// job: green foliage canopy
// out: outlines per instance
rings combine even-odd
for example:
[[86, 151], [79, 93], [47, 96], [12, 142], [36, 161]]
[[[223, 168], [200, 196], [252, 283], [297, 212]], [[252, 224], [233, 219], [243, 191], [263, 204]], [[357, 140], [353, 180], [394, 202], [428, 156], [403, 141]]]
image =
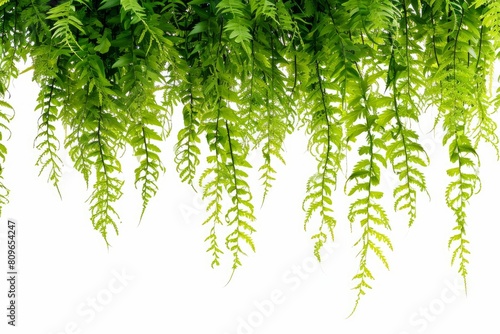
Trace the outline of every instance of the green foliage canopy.
[[[336, 223], [332, 198], [348, 149], [357, 148], [357, 162], [348, 174], [343, 190], [352, 198], [348, 218], [352, 224], [359, 224], [361, 233], [357, 241], [359, 269], [353, 278], [357, 295], [354, 310], [371, 285], [373, 257], [389, 268], [385, 253], [393, 248], [387, 232], [390, 228], [379, 185], [383, 171], [392, 169], [399, 178], [393, 193], [394, 209], [407, 212], [410, 226], [417, 217], [417, 193], [427, 192], [423, 169], [430, 161], [413, 128], [429, 105], [438, 108], [435, 126], [444, 129], [443, 145], [449, 147], [449, 184], [444, 195], [457, 220], [448, 244], [461, 276], [466, 282], [468, 257], [466, 230], [466, 209], [469, 198], [480, 190], [478, 148], [479, 143], [490, 143], [498, 153], [498, 139], [491, 113], [499, 107], [500, 98], [491, 92], [491, 76], [500, 41], [500, 2], [496, 0], [196, 0], [188, 1], [116, 0], [0, 0], [0, 163], [4, 164], [7, 152], [4, 142], [13, 113], [7, 99], [10, 82], [20, 74], [19, 62], [31, 58], [33, 77], [41, 88], [36, 109], [40, 116], [35, 142], [40, 153], [37, 165], [57, 189], [61, 176], [61, 161], [57, 153], [61, 143], [68, 151], [75, 166], [93, 190], [89, 200], [92, 224], [106, 240], [110, 228], [117, 232], [118, 215], [113, 206], [123, 193], [119, 152], [130, 146], [139, 161], [135, 171], [135, 185], [141, 189], [144, 210], [158, 189], [157, 181], [164, 168], [158, 143], [170, 135], [172, 114], [175, 106], [182, 105], [184, 125], [177, 135], [175, 161], [180, 178], [189, 185], [201, 187], [207, 204], [208, 248], [214, 266], [219, 266], [222, 252], [229, 251], [233, 270], [239, 267], [247, 249], [254, 250], [254, 208], [248, 176], [248, 152], [259, 149], [264, 160], [258, 168], [266, 197], [276, 177], [275, 164], [284, 163], [282, 152], [286, 135], [303, 128], [309, 137], [308, 149], [317, 161], [317, 169], [307, 183], [304, 201], [305, 227], [315, 223], [314, 253], [320, 261], [320, 249], [329, 240], [333, 240]], [[198, 174], [202, 141], [207, 143], [210, 153], [206, 158], [209, 167]], [[8, 203], [8, 188], [0, 183], [0, 207]], [[60, 121], [67, 130], [65, 138], [56, 137], [56, 123]], [[223, 226], [231, 232], [221, 237]]]

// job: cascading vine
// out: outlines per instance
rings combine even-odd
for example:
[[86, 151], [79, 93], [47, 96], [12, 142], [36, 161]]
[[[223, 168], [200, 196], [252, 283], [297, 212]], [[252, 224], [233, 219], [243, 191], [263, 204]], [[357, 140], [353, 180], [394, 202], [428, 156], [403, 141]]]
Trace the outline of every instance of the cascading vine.
[[[448, 148], [448, 186], [443, 195], [454, 217], [448, 242], [452, 261], [466, 284], [469, 249], [467, 210], [481, 186], [479, 148], [485, 143], [500, 157], [497, 124], [492, 115], [500, 108], [500, 90], [495, 91], [493, 70], [500, 51], [500, 2], [495, 0], [209, 0], [180, 1], [117, 0], [0, 0], [0, 210], [8, 204], [8, 182], [2, 176], [9, 163], [6, 142], [14, 112], [9, 102], [11, 82], [20, 75], [31, 75], [40, 88], [35, 109], [39, 117], [33, 146], [40, 152], [36, 165], [63, 198], [60, 151], [65, 148], [89, 188], [90, 222], [109, 245], [109, 230], [118, 232], [119, 213], [115, 208], [122, 195], [121, 155], [128, 147], [138, 161], [133, 182], [142, 196], [140, 220], [147, 216], [147, 206], [159, 189], [160, 176], [166, 172], [160, 143], [170, 136], [175, 112], [182, 112], [182, 122], [173, 148], [175, 166], [181, 180], [201, 192], [208, 212], [202, 223], [208, 230], [206, 241], [212, 267], [220, 265], [227, 254], [233, 274], [249, 250], [255, 251], [256, 214], [251, 173], [254, 168], [263, 189], [262, 205], [278, 176], [276, 165], [286, 163], [285, 146], [287, 136], [296, 131], [305, 131], [308, 149], [318, 166], [306, 183], [302, 205], [305, 213], [304, 228], [311, 232], [312, 251], [319, 261], [324, 244], [334, 241], [336, 226], [349, 220], [359, 263], [354, 279], [355, 311], [362, 296], [371, 288], [375, 275], [375, 258], [389, 269], [386, 252], [392, 249], [390, 212], [381, 204], [384, 197], [393, 195], [394, 211], [406, 212], [409, 225], [418, 224], [418, 199], [427, 189], [425, 170], [431, 160], [420, 141], [416, 127], [430, 107], [437, 109], [434, 126], [443, 130], [442, 145]], [[346, 195], [352, 198], [347, 217], [336, 216], [335, 190], [343, 182]], [[384, 193], [381, 182], [387, 172], [397, 176], [392, 193]], [[252, 150], [259, 150], [260, 163], [248, 162]]]

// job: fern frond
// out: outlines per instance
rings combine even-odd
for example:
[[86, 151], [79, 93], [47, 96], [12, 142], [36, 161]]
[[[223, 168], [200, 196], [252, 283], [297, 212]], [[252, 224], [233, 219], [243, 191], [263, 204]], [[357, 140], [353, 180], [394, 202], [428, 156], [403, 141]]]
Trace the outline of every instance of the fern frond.
[[[220, 169], [216, 168], [207, 168], [200, 177], [199, 181], [203, 191], [202, 199], [211, 198], [206, 207], [208, 215], [203, 224], [213, 223], [209, 233], [204, 242], [209, 242], [209, 246], [206, 251], [210, 253], [212, 257], [211, 267], [218, 266], [220, 265], [219, 256], [224, 253], [219, 246], [217, 230], [217, 225], [223, 225], [223, 210], [222, 206], [223, 198], [223, 183]], [[204, 180], [211, 174], [215, 174], [214, 180]]]
[[210, 199], [205, 209], [208, 215], [203, 224], [212, 223], [209, 236], [204, 240], [209, 242], [210, 247], [206, 250], [212, 254], [212, 267], [220, 265], [219, 259], [219, 255], [223, 253], [219, 246], [216, 230], [218, 225], [224, 225], [222, 204], [223, 200], [223, 192], [225, 181], [228, 177], [227, 173], [227, 169], [225, 165], [227, 157], [224, 148], [224, 143], [227, 139], [223, 131], [224, 130], [219, 111], [215, 116], [215, 122], [209, 124], [211, 131], [208, 132], [207, 139], [210, 148], [214, 155], [207, 157], [207, 162], [211, 163], [213, 167], [207, 168], [201, 175], [199, 179], [199, 184], [203, 189], [202, 199]]
[[[202, 91], [205, 98], [204, 104], [206, 109], [200, 120], [200, 126], [206, 134], [206, 140], [211, 154], [206, 157], [209, 167], [200, 175], [199, 184], [203, 189], [202, 199], [209, 200], [206, 207], [207, 217], [203, 224], [212, 224], [210, 232], [205, 241], [210, 243], [207, 250], [212, 256], [211, 268], [220, 264], [219, 257], [222, 251], [219, 245], [219, 235], [217, 229], [225, 223], [223, 209], [224, 189], [229, 182], [230, 175], [227, 166], [228, 161], [227, 142], [227, 132], [225, 128], [225, 119], [232, 114], [223, 115], [224, 111], [229, 110], [226, 105], [231, 94], [227, 81], [228, 77], [224, 75], [226, 70], [226, 54], [223, 46], [224, 38], [222, 25], [218, 33], [218, 43], [214, 46], [207, 62], [210, 66], [207, 72], [202, 67], [204, 78]], [[233, 113], [233, 122], [235, 116]]]
[[264, 188], [262, 202], [263, 204], [275, 178], [274, 161], [285, 162], [282, 155], [284, 141], [287, 134], [293, 130], [293, 118], [295, 113], [288, 105], [289, 100], [286, 94], [286, 88], [283, 83], [286, 82], [285, 75], [279, 66], [285, 62], [279, 53], [283, 47], [273, 34], [273, 28], [262, 27], [254, 30], [254, 38], [251, 42], [252, 64], [248, 86], [244, 86], [244, 96], [241, 101], [245, 112], [244, 116], [248, 126], [250, 139], [256, 146], [260, 146], [264, 162], [259, 168], [260, 175]]
[[[426, 167], [429, 163], [429, 158], [423, 148], [418, 142], [418, 135], [405, 124], [404, 120], [417, 120], [420, 113], [415, 96], [418, 94], [417, 87], [423, 86], [418, 74], [414, 76], [407, 44], [402, 59], [405, 65], [398, 64], [397, 49], [393, 47], [389, 64], [387, 83], [388, 88], [392, 90], [392, 106], [379, 116], [378, 124], [384, 127], [389, 126], [384, 136], [384, 140], [388, 143], [386, 152], [388, 161], [390, 161], [394, 171], [398, 177], [400, 183], [395, 187], [393, 194], [395, 201], [394, 210], [407, 210], [409, 215], [409, 227], [413, 224], [416, 218], [416, 212], [417, 191], [427, 192], [425, 177], [419, 168]], [[416, 85], [412, 82], [416, 81]]]
[[121, 172], [121, 165], [116, 156], [117, 146], [118, 148], [117, 133], [124, 130], [122, 126], [114, 116], [101, 110], [100, 109], [98, 114], [87, 120], [95, 127], [93, 132], [89, 136], [87, 145], [90, 151], [89, 155], [93, 160], [92, 162], [95, 167], [96, 176], [96, 180], [93, 186], [93, 191], [88, 200], [90, 202], [91, 218], [94, 228], [100, 232], [108, 246], [107, 230], [108, 226], [113, 227], [117, 235], [118, 229], [116, 223], [120, 218], [112, 204], [121, 198], [122, 192], [123, 181], [117, 178], [114, 174]]
[[[196, 169], [200, 162], [200, 151], [199, 147], [200, 141], [199, 137], [201, 116], [205, 110], [205, 101], [203, 91], [203, 70], [200, 64], [198, 53], [202, 43], [196, 36], [207, 32], [201, 29], [197, 34], [193, 34], [194, 27], [202, 22], [195, 23], [191, 15], [187, 14], [181, 18], [181, 22], [186, 26], [186, 30], [181, 32], [183, 38], [183, 42], [186, 47], [183, 51], [183, 60], [178, 66], [184, 70], [179, 71], [178, 78], [172, 78], [169, 84], [169, 91], [170, 99], [177, 98], [180, 103], [184, 104], [183, 113], [184, 127], [177, 133], [177, 142], [174, 147], [175, 151], [175, 157], [176, 169], [182, 181], [187, 183], [194, 187], [193, 183], [196, 173]], [[181, 12], [186, 9], [180, 9]], [[173, 111], [174, 105], [171, 106]]]
[[56, 86], [56, 78], [51, 78], [46, 85], [42, 85], [37, 101], [36, 110], [40, 110], [41, 114], [38, 121], [38, 132], [34, 140], [34, 145], [41, 152], [36, 162], [36, 166], [40, 167], [39, 176], [46, 170], [48, 171], [48, 179], [57, 190], [60, 197], [62, 196], [58, 185], [61, 177], [61, 169], [62, 161], [58, 155], [57, 150], [58, 152], [60, 144], [56, 134], [56, 122], [59, 113], [58, 109], [61, 105], [61, 101], [58, 97], [60, 88]]
[[387, 0], [377, 0], [373, 1], [369, 0], [349, 0], [342, 4], [350, 14], [350, 26], [352, 30], [361, 29], [369, 39], [376, 43], [382, 44], [383, 40], [379, 34], [394, 30], [397, 23], [400, 17], [400, 13], [393, 1]]
[[[469, 131], [482, 115], [477, 111], [481, 104], [485, 91], [482, 86], [477, 86], [477, 82], [474, 78], [485, 74], [476, 73], [478, 64], [485, 65], [481, 53], [483, 49], [483, 37], [478, 29], [479, 17], [478, 11], [469, 7], [463, 7], [459, 10], [454, 8], [454, 29], [447, 37], [447, 43], [436, 44], [443, 56], [431, 81], [439, 84], [440, 89], [435, 91], [432, 101], [438, 105], [439, 112], [438, 119], [442, 120], [445, 133], [443, 139], [443, 145], [449, 145], [449, 160], [454, 166], [446, 171], [451, 180], [445, 192], [446, 203], [455, 215], [455, 225], [453, 234], [448, 243], [449, 248], [454, 247], [452, 254], [452, 264], [459, 260], [458, 271], [464, 281], [466, 287], [468, 255], [466, 232], [466, 208], [469, 200], [480, 188], [480, 180], [476, 172], [479, 162], [476, 151], [471, 142]], [[485, 128], [485, 134], [492, 130]]]
[[200, 164], [199, 156], [201, 153], [199, 147], [200, 140], [198, 135], [199, 119], [198, 113], [200, 112], [198, 104], [201, 99], [200, 95], [196, 97], [191, 89], [189, 96], [189, 101], [185, 106], [183, 110], [184, 128], [179, 131], [178, 136], [178, 141], [175, 146], [175, 153], [176, 155], [174, 160], [177, 165], [176, 168], [182, 181], [192, 185], [196, 172], [196, 167]]
[[477, 9], [481, 10], [481, 19], [483, 26], [488, 29], [488, 34], [494, 43], [495, 47], [498, 47], [500, 44], [500, 23], [498, 19], [500, 15], [500, 2], [493, 0], [476, 0], [472, 3]]
[[88, 145], [89, 141], [89, 137], [91, 130], [87, 128], [86, 123], [92, 104], [90, 93], [87, 84], [87, 89], [79, 92], [79, 94], [75, 94], [74, 98], [81, 103], [78, 114], [76, 113], [69, 124], [72, 131], [67, 134], [64, 145], [67, 150], [76, 170], [83, 174], [87, 189], [89, 185], [90, 176], [92, 173], [92, 162], [89, 156], [91, 152]]
[[340, 110], [330, 107], [330, 98], [326, 92], [318, 63], [315, 62], [316, 76], [311, 83], [312, 92], [308, 98], [308, 102], [312, 105], [310, 112], [311, 117], [307, 131], [311, 134], [308, 145], [308, 149], [315, 157], [318, 163], [317, 173], [309, 178], [306, 190], [306, 196], [303, 202], [303, 208], [306, 212], [306, 216], [304, 224], [304, 230], [316, 211], [320, 213], [321, 221], [318, 233], [314, 234], [311, 239], [315, 240], [314, 253], [317, 259], [321, 261], [320, 250], [323, 247], [328, 235], [333, 242], [336, 221], [333, 216], [332, 201], [332, 192], [336, 186], [337, 174], [340, 169], [340, 163], [343, 157], [342, 152], [343, 144], [341, 140], [343, 132], [341, 127], [338, 121]]
[[158, 54], [154, 52], [144, 53], [133, 38], [132, 43], [133, 47], [131, 53], [124, 56], [132, 59], [134, 64], [126, 68], [120, 68], [119, 72], [121, 76], [118, 82], [121, 90], [128, 93], [122, 97], [121, 102], [128, 112], [129, 125], [127, 131], [127, 140], [139, 162], [135, 170], [135, 186], [140, 187], [142, 202], [142, 209], [139, 220], [141, 222], [151, 198], [157, 194], [160, 173], [165, 172], [165, 167], [161, 161], [159, 144], [163, 139], [160, 134], [165, 125], [160, 121], [166, 117], [167, 110], [156, 101], [156, 88], [154, 84], [161, 75], [161, 63], [158, 65]]
[[72, 53], [76, 54], [78, 50], [76, 49], [82, 50], [82, 48], [78, 42], [75, 34], [75, 30], [82, 34], [87, 34], [83, 28], [83, 24], [77, 16], [76, 10], [72, 0], [63, 2], [49, 10], [47, 13], [48, 14], [47, 19], [55, 21], [51, 29], [53, 33], [52, 37], [70, 49]]
[[377, 123], [377, 117], [374, 113], [375, 108], [385, 106], [389, 103], [386, 98], [371, 90], [371, 86], [377, 81], [377, 75], [372, 75], [368, 72], [364, 74], [359, 73], [357, 86], [352, 86], [353, 94], [349, 101], [350, 110], [345, 117], [346, 125], [349, 130], [346, 137], [353, 141], [362, 134], [366, 134], [366, 143], [358, 149], [359, 157], [367, 156], [357, 162], [346, 182], [345, 188], [349, 196], [360, 195], [349, 207], [348, 219], [353, 223], [358, 219], [362, 231], [360, 237], [354, 245], [360, 247], [358, 272], [352, 279], [358, 283], [353, 289], [358, 293], [350, 317], [358, 307], [361, 297], [371, 288], [370, 281], [374, 279], [368, 264], [368, 255], [373, 254], [389, 270], [389, 265], [383, 249], [393, 249], [390, 239], [383, 230], [390, 230], [389, 220], [384, 208], [377, 202], [383, 197], [383, 193], [375, 189], [381, 181], [381, 167], [387, 168], [386, 152], [387, 146], [383, 139], [383, 132]]
[[[15, 112], [13, 106], [7, 102], [6, 98], [9, 94], [9, 87], [12, 79], [17, 78], [19, 74], [17, 66], [22, 54], [17, 50], [18, 46], [15, 42], [13, 46], [4, 45], [0, 42], [0, 216], [4, 207], [9, 203], [8, 197], [10, 192], [3, 180], [4, 163], [6, 162], [7, 148], [4, 141], [10, 137], [10, 130], [8, 124], [14, 116]], [[3, 40], [17, 40], [20, 34], [14, 21], [13, 28], [5, 17], [6, 9], [11, 3], [5, 1], [3, 9], [4, 19], [6, 21], [0, 29]]]
[[131, 17], [131, 24], [135, 24], [139, 22], [141, 22], [145, 23], [146, 18], [145, 9], [141, 6], [137, 0], [120, 0], [120, 4], [125, 12], [126, 12], [130, 13]]
[[272, 2], [267, 0], [250, 0], [249, 3], [252, 14], [253, 12], [257, 20], [260, 16], [263, 16], [274, 21], [276, 21], [277, 12], [275, 3]]
[[153, 113], [142, 112], [138, 123], [131, 125], [128, 131], [130, 137], [130, 142], [134, 149], [134, 153], [140, 160], [139, 165], [135, 170], [135, 185], [141, 184], [141, 196], [143, 201], [143, 205], [139, 221], [141, 221], [150, 200], [157, 192], [158, 188], [157, 183], [161, 172], [165, 172], [165, 168], [162, 163], [159, 155], [161, 151], [159, 147], [153, 142], [162, 140], [155, 127], [160, 129], [161, 125]]
[[176, 50], [172, 47], [172, 42], [166, 38], [160, 24], [155, 16], [152, 16], [147, 12], [145, 7], [140, 4], [137, 0], [120, 0], [120, 4], [124, 12], [129, 15], [121, 15], [120, 19], [127, 28], [131, 25], [135, 25], [140, 24], [136, 31], [138, 35], [137, 42], [140, 45], [148, 34], [149, 40], [144, 44], [145, 54], [148, 55], [152, 49], [154, 44], [157, 51], [175, 64], [174, 58], [177, 54]]
[[[491, 93], [487, 87], [488, 79], [492, 72], [493, 66], [496, 56], [494, 45], [495, 41], [491, 38], [487, 27], [482, 26], [476, 32], [479, 37], [477, 42], [476, 61], [470, 65], [475, 67], [475, 72], [473, 82], [475, 86], [473, 96], [475, 103], [471, 106], [472, 112], [468, 113], [469, 117], [466, 121], [468, 128], [467, 132], [471, 134], [474, 146], [476, 149], [481, 141], [490, 144], [497, 154], [497, 159], [500, 159], [499, 138], [496, 132], [497, 126], [491, 115], [498, 110], [490, 110], [490, 106], [491, 102], [498, 105], [495, 101], [499, 100], [498, 94], [494, 99], [490, 95]], [[470, 23], [472, 24], [478, 23], [477, 21]]]
[[[312, 56], [297, 60], [303, 63], [308, 61], [307, 68], [301, 69], [301, 84], [299, 96], [304, 97], [296, 103], [301, 110], [299, 115], [309, 137], [308, 144], [308, 151], [313, 155], [317, 162], [317, 172], [308, 179], [306, 193], [302, 206], [306, 214], [303, 229], [307, 229], [314, 215], [318, 212], [320, 219], [319, 229], [311, 237], [314, 242], [314, 254], [319, 261], [321, 260], [320, 251], [328, 239], [334, 240], [334, 231], [336, 220], [333, 215], [332, 199], [334, 191], [337, 185], [337, 175], [341, 168], [341, 162], [344, 156], [345, 143], [342, 139], [345, 135], [341, 122], [344, 104], [347, 94], [346, 86], [349, 79], [349, 69], [352, 64], [352, 58], [347, 50], [348, 46], [343, 38], [347, 36], [339, 32], [346, 20], [345, 12], [330, 10], [322, 17], [316, 16], [312, 18], [313, 25], [318, 25], [304, 40], [304, 51]], [[310, 8], [311, 14], [318, 9], [319, 4], [315, 4]], [[346, 78], [340, 79], [339, 73], [346, 74]]]
[[229, 122], [225, 120], [225, 129], [227, 133], [227, 143], [228, 161], [226, 166], [229, 170], [229, 176], [227, 192], [231, 197], [232, 205], [226, 213], [225, 218], [227, 225], [233, 229], [226, 237], [226, 247], [233, 253], [233, 263], [232, 265], [233, 273], [241, 264], [240, 256], [246, 254], [242, 247], [245, 243], [252, 251], [256, 251], [251, 235], [256, 229], [250, 224], [255, 220], [253, 203], [251, 203], [252, 197], [249, 186], [245, 179], [249, 176], [242, 168], [251, 168], [251, 166], [246, 160], [246, 152], [240, 142], [244, 137], [240, 130], [230, 126]]
[[217, 5], [217, 10], [219, 14], [225, 15], [229, 16], [225, 25], [224, 30], [229, 32], [229, 38], [234, 39], [234, 41], [241, 44], [245, 51], [249, 52], [248, 44], [252, 37], [250, 30], [251, 24], [249, 14], [250, 10], [249, 5], [241, 0], [222, 0]]
[[3, 207], [9, 203], [8, 194], [9, 196], [10, 191], [4, 183], [3, 178], [4, 165], [6, 160], [7, 148], [3, 142], [5, 139], [5, 133], [9, 131], [7, 125], [12, 118], [8, 111], [13, 111], [12, 106], [8, 103], [2, 100], [3, 96], [3, 92], [0, 95], [0, 215], [1, 215]]
[[469, 242], [466, 238], [466, 216], [465, 209], [471, 196], [479, 191], [480, 187], [480, 180], [475, 170], [477, 155], [466, 136], [457, 133], [450, 144], [450, 160], [458, 166], [447, 170], [448, 175], [453, 178], [446, 190], [446, 201], [449, 208], [453, 210], [456, 218], [456, 224], [453, 229], [454, 233], [449, 239], [448, 246], [450, 248], [454, 247], [451, 261], [452, 265], [459, 260], [459, 266], [458, 270], [464, 281], [465, 290], [467, 287], [467, 265], [469, 262], [467, 257], [470, 253], [467, 247]]

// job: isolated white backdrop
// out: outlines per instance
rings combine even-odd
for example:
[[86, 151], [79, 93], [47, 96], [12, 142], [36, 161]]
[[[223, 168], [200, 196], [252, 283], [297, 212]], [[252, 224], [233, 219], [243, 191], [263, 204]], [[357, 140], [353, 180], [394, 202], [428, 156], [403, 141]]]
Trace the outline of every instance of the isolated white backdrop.
[[[176, 132], [181, 124], [180, 113], [175, 114], [173, 135], [162, 146], [167, 172], [160, 179], [160, 190], [151, 203], [139, 227], [140, 197], [132, 182], [136, 160], [127, 151], [124, 156], [124, 194], [117, 206], [121, 216], [120, 235], [115, 237], [110, 229], [111, 248], [107, 249], [101, 236], [91, 226], [86, 200], [89, 195], [81, 175], [72, 168], [70, 159], [64, 151], [60, 153], [65, 164], [61, 184], [62, 199], [34, 165], [38, 155], [33, 143], [37, 125], [37, 115], [34, 110], [38, 90], [27, 73], [11, 86], [11, 102], [17, 112], [10, 126], [13, 134], [7, 145], [9, 151], [3, 179], [11, 190], [10, 202], [2, 212], [0, 234], [2, 271], [6, 272], [6, 218], [17, 218], [19, 233], [18, 327], [7, 326], [6, 307], [2, 307], [1, 333], [79, 334], [140, 333], [217, 334], [332, 333], [355, 334], [369, 332], [374, 334], [465, 333], [488, 329], [488, 333], [499, 333], [500, 289], [498, 284], [500, 227], [498, 209], [500, 194], [500, 165], [490, 147], [480, 149], [482, 192], [473, 198], [468, 209], [468, 236], [471, 250], [467, 297], [455, 268], [451, 267], [447, 242], [454, 224], [453, 216], [443, 200], [446, 184], [447, 150], [441, 147], [441, 134], [431, 132], [432, 122], [419, 126], [422, 141], [431, 156], [431, 164], [426, 171], [431, 200], [425, 195], [419, 197], [417, 220], [412, 228], [408, 228], [406, 215], [391, 212], [393, 179], [385, 177], [381, 185], [394, 229], [390, 232], [395, 251], [388, 254], [391, 271], [384, 270], [375, 260], [373, 289], [362, 300], [356, 313], [346, 320], [355, 299], [351, 278], [356, 272], [356, 224], [351, 234], [346, 216], [348, 204], [340, 186], [334, 198], [338, 223], [335, 243], [326, 246], [323, 262], [319, 265], [313, 256], [310, 238], [318, 220], [304, 233], [302, 204], [307, 178], [315, 169], [315, 163], [306, 150], [304, 134], [296, 133], [286, 141], [286, 166], [277, 166], [277, 179], [263, 207], [259, 206], [261, 190], [256, 177], [252, 183], [257, 217], [255, 239], [257, 252], [243, 258], [243, 264], [228, 285], [230, 256], [223, 258], [225, 265], [213, 270], [203, 241], [209, 229], [201, 224], [205, 218], [204, 207], [199, 194], [180, 182], [172, 162]], [[0, 282], [0, 305], [7, 305], [6, 279]], [[251, 157], [254, 164], [260, 163], [257, 153]], [[351, 158], [346, 167], [350, 168], [356, 161]]]

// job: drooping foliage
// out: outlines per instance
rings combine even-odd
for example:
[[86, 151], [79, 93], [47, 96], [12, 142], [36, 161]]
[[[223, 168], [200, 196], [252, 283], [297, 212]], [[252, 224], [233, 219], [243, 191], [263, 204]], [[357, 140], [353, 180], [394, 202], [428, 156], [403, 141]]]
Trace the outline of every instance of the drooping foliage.
[[[38, 169], [59, 191], [62, 164], [59, 154], [63, 146], [91, 190], [89, 202], [93, 227], [100, 232], [108, 244], [108, 230], [118, 231], [119, 214], [114, 207], [122, 194], [121, 155], [128, 146], [138, 159], [134, 181], [143, 199], [141, 219], [151, 198], [157, 193], [160, 174], [165, 172], [159, 143], [170, 135], [173, 111], [182, 110], [183, 127], [176, 135], [175, 160], [181, 181], [201, 190], [206, 203], [207, 248], [213, 267], [220, 265], [222, 253], [229, 253], [233, 271], [242, 265], [242, 256], [256, 248], [251, 234], [256, 231], [254, 201], [264, 202], [276, 178], [276, 166], [284, 163], [284, 143], [288, 134], [301, 130], [309, 136], [308, 149], [318, 164], [306, 184], [303, 205], [306, 229], [313, 229], [314, 255], [321, 261], [321, 247], [334, 239], [336, 225], [348, 218], [356, 238], [359, 266], [353, 278], [357, 302], [370, 289], [377, 260], [388, 269], [387, 252], [394, 249], [388, 233], [392, 225], [381, 199], [392, 195], [395, 210], [407, 213], [409, 226], [418, 221], [418, 197], [426, 192], [425, 167], [431, 162], [415, 129], [424, 112], [433, 106], [437, 111], [434, 125], [444, 131], [442, 143], [449, 151], [448, 187], [443, 195], [456, 220], [448, 243], [452, 260], [466, 284], [468, 258], [467, 207], [472, 196], [480, 190], [478, 146], [484, 142], [492, 146], [498, 157], [498, 139], [492, 114], [500, 105], [500, 94], [492, 93], [493, 69], [500, 46], [500, 3], [496, 0], [232, 0], [153, 1], [149, 0], [4, 0], [0, 3], [0, 208], [8, 203], [8, 183], [1, 176], [7, 153], [5, 144], [14, 112], [8, 102], [10, 82], [24, 71], [32, 74], [40, 89], [35, 110], [39, 115], [38, 130], [33, 139], [39, 152]], [[336, 216], [334, 195], [338, 186], [352, 199], [347, 217]], [[248, 171], [256, 167], [263, 189], [263, 199], [253, 199]], [[380, 190], [383, 173], [395, 173], [397, 182], [391, 195]], [[249, 153], [255, 150], [263, 157], [259, 166], [249, 164]], [[65, 138], [58, 137], [58, 127], [65, 127]], [[32, 65], [25, 70], [20, 64], [29, 59]], [[198, 170], [202, 159], [209, 165], [205, 170]], [[203, 147], [208, 148], [208, 155], [202, 157]]]

